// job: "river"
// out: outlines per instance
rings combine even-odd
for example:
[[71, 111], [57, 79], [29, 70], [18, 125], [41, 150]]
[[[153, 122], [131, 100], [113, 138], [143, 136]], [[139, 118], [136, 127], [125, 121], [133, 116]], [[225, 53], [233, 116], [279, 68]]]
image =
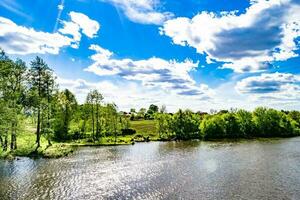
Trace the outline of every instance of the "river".
[[0, 160], [0, 199], [87, 199], [228, 199], [300, 199], [300, 137], [295, 138], [266, 140], [260, 141], [254, 140], [239, 142], [201, 142], [197, 141], [183, 142], [160, 142], [140, 143], [130, 146], [92, 147], [81, 147], [75, 153], [68, 157], [56, 159], [40, 159], [20, 158], [12, 161]]

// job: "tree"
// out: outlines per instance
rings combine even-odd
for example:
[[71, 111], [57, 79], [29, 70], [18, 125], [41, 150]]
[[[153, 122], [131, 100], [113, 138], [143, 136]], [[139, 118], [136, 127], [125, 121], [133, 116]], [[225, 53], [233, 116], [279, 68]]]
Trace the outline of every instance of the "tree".
[[52, 79], [48, 76], [52, 76], [52, 74], [51, 70], [48, 66], [44, 61], [43, 59], [37, 56], [31, 63], [31, 67], [29, 71], [29, 83], [31, 98], [33, 98], [37, 100], [32, 102], [31, 103], [31, 107], [35, 109], [36, 109], [37, 115], [37, 119], [36, 136], [37, 150], [40, 146], [41, 128], [42, 116], [42, 112], [44, 112], [47, 110], [47, 106], [44, 106], [47, 101], [47, 94], [49, 89], [50, 79]]
[[242, 136], [242, 135], [240, 131], [240, 124], [239, 124], [235, 113], [229, 112], [225, 112], [225, 114], [222, 114], [222, 116], [225, 122], [225, 137], [230, 138], [238, 138]]
[[165, 105], [162, 105], [159, 111], [161, 113], [167, 113], [167, 110]]
[[136, 115], [136, 109], [135, 108], [131, 108], [130, 111], [130, 120], [134, 120]]
[[56, 97], [57, 99], [57, 103], [58, 111], [57, 109], [56, 125], [55, 134], [57, 139], [64, 140], [69, 139], [68, 135], [69, 131], [70, 123], [73, 118], [75, 113], [77, 109], [77, 102], [75, 97], [67, 88], [63, 91], [58, 93]]
[[158, 134], [161, 139], [167, 139], [171, 136], [172, 132], [171, 127], [172, 126], [171, 121], [171, 116], [169, 114], [161, 113], [156, 113], [154, 116], [154, 118], [156, 122], [156, 126]]
[[102, 94], [96, 90], [95, 89], [93, 93], [94, 99], [94, 101], [96, 105], [96, 138], [98, 139], [100, 137], [101, 131], [100, 117], [100, 109], [99, 109], [101, 105], [103, 98]]
[[112, 134], [113, 134], [114, 138], [114, 142], [116, 145], [117, 140], [117, 136], [120, 131], [121, 127], [119, 125], [120, 121], [120, 117], [117, 111], [117, 106], [113, 103], [111, 104], [107, 104], [106, 109], [107, 107], [109, 125], [109, 129]]
[[159, 109], [157, 105], [151, 104], [149, 107], [149, 108], [145, 116], [145, 119], [153, 119], [154, 118], [154, 114], [158, 112]]
[[[13, 150], [17, 149], [17, 134], [19, 123], [19, 117], [23, 109], [24, 104], [23, 103], [25, 87], [24, 83], [25, 79], [26, 65], [22, 60], [18, 59], [14, 62], [7, 57], [3, 51], [1, 51], [0, 56], [0, 98], [3, 113], [1, 118], [5, 124], [2, 123], [2, 128], [4, 128], [5, 136], [4, 142], [5, 149], [7, 146], [7, 139], [8, 129], [11, 130], [10, 148]], [[10, 127], [6, 126], [10, 123]], [[1, 139], [1, 143], [3, 143], [2, 138]]]
[[226, 134], [225, 124], [225, 120], [219, 115], [214, 115], [212, 116], [205, 116], [200, 125], [201, 133], [203, 138], [204, 137], [205, 139], [218, 138], [224, 138]]
[[297, 131], [296, 129], [297, 123], [290, 117], [283, 112], [278, 111], [274, 109], [270, 109], [262, 107], [259, 107], [254, 110], [253, 115], [253, 120], [256, 126], [257, 130], [257, 136], [266, 137], [284, 137], [288, 136], [297, 135]]
[[136, 109], [135, 108], [131, 108], [130, 111], [130, 113], [136, 113]]
[[255, 124], [254, 124], [251, 112], [249, 112], [245, 110], [239, 110], [236, 112], [236, 116], [238, 124], [239, 124], [241, 137], [253, 137], [255, 133]]
[[144, 119], [145, 118], [146, 110], [145, 108], [140, 108], [139, 112], [137, 114], [137, 118], [140, 119]]
[[[93, 139], [94, 141], [100, 137], [101, 133], [101, 124], [100, 120], [101, 116], [100, 109], [103, 98], [102, 94], [98, 91], [97, 90], [93, 90], [88, 93], [86, 103], [90, 106], [91, 110], [92, 126], [92, 133]], [[96, 135], [95, 132], [95, 128], [96, 130]]]

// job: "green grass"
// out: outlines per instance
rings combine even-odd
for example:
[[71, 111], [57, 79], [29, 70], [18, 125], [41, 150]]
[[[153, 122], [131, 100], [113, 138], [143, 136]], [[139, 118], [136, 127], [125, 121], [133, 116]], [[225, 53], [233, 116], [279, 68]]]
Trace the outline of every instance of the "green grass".
[[9, 151], [3, 152], [0, 147], [0, 158], [12, 159], [17, 156], [37, 157], [56, 158], [69, 155], [71, 153], [72, 153], [77, 146], [100, 146], [123, 145], [129, 145], [135, 143], [133, 142], [145, 141], [145, 138], [149, 138], [152, 142], [160, 139], [156, 131], [155, 122], [154, 120], [131, 121], [131, 128], [136, 130], [136, 134], [123, 136], [118, 136], [116, 143], [113, 136], [103, 137], [98, 141], [94, 142], [87, 139], [83, 139], [75, 141], [71, 141], [62, 143], [51, 141], [53, 146], [48, 146], [48, 142], [45, 137], [41, 136], [41, 145], [37, 152], [36, 147], [35, 140], [36, 142], [35, 127], [31, 121], [27, 120], [24, 125], [22, 130], [19, 130], [19, 134], [17, 136], [17, 149], [13, 151]]
[[[45, 137], [41, 136], [40, 145], [41, 143], [40, 147], [36, 152], [36, 146], [35, 140], [36, 142], [35, 128], [33, 123], [29, 120], [25, 120], [25, 122], [21, 130], [20, 129], [17, 135], [17, 148], [16, 150], [3, 152], [2, 148], [0, 148], [0, 158], [4, 158], [11, 159], [17, 156], [36, 157], [41, 157], [54, 158], [65, 156], [73, 152], [74, 148], [72, 145], [65, 143], [60, 143], [52, 142], [52, 146], [48, 146], [48, 142]], [[8, 149], [9, 149], [10, 139], [8, 142]]]
[[137, 134], [148, 135], [152, 135], [156, 136], [157, 134], [155, 121], [153, 120], [140, 120], [138, 121], [132, 121], [130, 122], [131, 128], [136, 130], [137, 132]]
[[65, 156], [73, 152], [74, 148], [75, 147], [71, 145], [66, 143], [60, 143], [52, 142], [52, 146], [48, 146], [48, 142], [42, 135], [41, 140], [41, 144], [40, 148], [36, 151], [36, 143], [35, 145], [36, 138], [35, 134], [28, 132], [25, 131], [17, 135], [17, 149], [13, 151], [9, 151], [3, 152], [1, 148], [0, 154], [0, 158], [7, 158], [9, 159], [18, 156], [23, 157], [21, 156], [32, 157], [40, 157], [55, 158]]

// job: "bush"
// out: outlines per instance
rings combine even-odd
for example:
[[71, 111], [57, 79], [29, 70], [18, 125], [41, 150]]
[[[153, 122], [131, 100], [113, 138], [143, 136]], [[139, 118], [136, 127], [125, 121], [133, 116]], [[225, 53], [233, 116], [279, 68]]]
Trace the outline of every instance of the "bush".
[[201, 134], [205, 139], [220, 138], [224, 138], [226, 137], [225, 120], [219, 115], [213, 115], [215, 116], [211, 116], [205, 117], [202, 121], [200, 125]]
[[136, 130], [129, 128], [125, 129], [121, 129], [121, 130], [123, 136], [126, 135], [132, 135], [136, 133]]

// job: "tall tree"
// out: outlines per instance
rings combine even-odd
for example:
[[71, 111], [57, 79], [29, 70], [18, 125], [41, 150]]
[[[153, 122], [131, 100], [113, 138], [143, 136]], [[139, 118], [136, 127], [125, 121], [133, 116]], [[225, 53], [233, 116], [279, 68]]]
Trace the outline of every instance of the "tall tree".
[[[99, 138], [101, 133], [101, 123], [100, 119], [101, 115], [100, 109], [103, 98], [102, 94], [97, 90], [93, 90], [89, 92], [87, 96], [87, 103], [90, 105], [92, 118], [92, 132], [93, 140], [95, 140]], [[95, 131], [96, 129], [96, 133], [95, 135]]]
[[42, 133], [45, 134], [46, 137], [48, 141], [48, 144], [50, 147], [51, 143], [51, 138], [53, 134], [53, 130], [54, 131], [51, 123], [53, 116], [52, 110], [53, 110], [52, 106], [56, 106], [51, 102], [53, 101], [54, 93], [56, 90], [55, 78], [52, 71], [51, 70], [47, 70], [45, 74], [45, 88], [46, 108], [44, 116], [45, 120], [43, 120], [44, 123], [42, 127]]
[[68, 139], [68, 134], [71, 120], [72, 120], [77, 110], [77, 105], [78, 105], [75, 97], [67, 88], [63, 91], [58, 93], [57, 96], [57, 103], [58, 108], [56, 120], [56, 131], [55, 129], [56, 137], [57, 139], [64, 140]]
[[108, 104], [107, 106], [107, 110], [109, 114], [110, 118], [109, 120], [110, 124], [110, 129], [113, 134], [114, 138], [114, 142], [116, 145], [118, 133], [120, 131], [120, 127], [119, 125], [120, 121], [120, 117], [118, 111], [117, 113], [117, 108], [116, 104], [112, 103], [114, 104]]
[[[17, 131], [19, 123], [19, 117], [21, 113], [23, 106], [24, 88], [25, 90], [24, 82], [25, 78], [26, 66], [22, 60], [18, 59], [14, 62], [7, 57], [3, 51], [1, 51], [0, 58], [0, 89], [2, 109], [4, 112], [2, 117], [6, 124], [10, 124], [11, 136], [10, 142], [11, 140], [10, 146], [11, 150], [17, 149]], [[7, 131], [8, 127], [6, 127], [4, 132], [7, 137]], [[7, 138], [5, 137], [5, 142], [7, 142]]]
[[40, 147], [41, 127], [41, 122], [42, 112], [46, 111], [48, 107], [44, 107], [45, 99], [47, 99], [47, 92], [48, 92], [47, 88], [49, 88], [49, 76], [52, 74], [50, 69], [43, 59], [37, 56], [31, 63], [31, 67], [29, 71], [29, 77], [30, 93], [36, 100], [37, 101], [33, 101], [31, 106], [35, 109], [36, 109], [37, 115], [36, 139], [37, 147], [38, 148]]
[[92, 137], [94, 141], [95, 139], [95, 122], [94, 107], [94, 99], [92, 91], [88, 93], [86, 100], [86, 102], [89, 108], [91, 114], [92, 124]]

